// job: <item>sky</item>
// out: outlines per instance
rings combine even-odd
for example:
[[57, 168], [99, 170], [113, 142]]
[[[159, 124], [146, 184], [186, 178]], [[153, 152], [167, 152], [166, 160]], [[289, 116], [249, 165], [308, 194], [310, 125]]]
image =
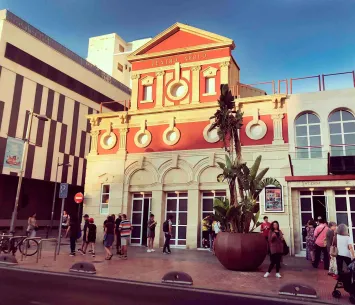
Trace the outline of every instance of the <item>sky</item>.
[[[126, 41], [155, 36], [176, 22], [180, 22], [231, 38], [237, 44], [233, 54], [241, 69], [241, 81], [247, 84], [265, 81], [355, 70], [355, 0], [179, 0], [58, 0], [0, 0], [0, 8], [8, 9], [17, 15], [81, 56], [86, 58], [89, 37], [113, 33], [117, 33]], [[327, 88], [338, 87], [348, 87], [352, 85], [351, 74], [337, 77], [327, 77]], [[307, 86], [317, 89], [317, 79], [311, 79], [302, 83]]]

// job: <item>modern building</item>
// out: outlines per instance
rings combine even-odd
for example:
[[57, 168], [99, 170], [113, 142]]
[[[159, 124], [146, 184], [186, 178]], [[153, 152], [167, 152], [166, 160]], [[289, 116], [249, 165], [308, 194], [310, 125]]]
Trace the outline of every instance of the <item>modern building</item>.
[[[59, 166], [57, 181], [70, 184], [66, 209], [73, 211], [77, 209], [72, 197], [76, 192], [83, 191], [86, 163], [85, 157], [89, 151], [90, 139], [90, 125], [86, 118], [87, 114], [99, 114], [101, 102], [129, 100], [131, 91], [128, 87], [116, 80], [15, 15], [9, 11], [3, 9], [0, 13], [0, 153], [0, 227], [8, 227], [14, 205], [19, 171], [19, 167], [9, 165], [19, 165], [20, 159], [8, 154], [7, 143], [13, 139], [25, 139], [28, 120], [28, 112], [31, 108], [35, 113], [48, 116], [49, 121], [45, 122], [33, 118], [27, 162], [24, 166], [24, 181], [22, 187], [17, 226], [25, 226], [30, 215], [36, 212], [41, 226], [47, 225], [50, 219], [57, 163], [70, 163], [71, 167]], [[103, 105], [115, 110], [123, 110], [123, 105], [116, 103]], [[59, 202], [58, 200], [55, 217], [59, 217]]]
[[201, 221], [206, 214], [213, 213], [213, 198], [228, 196], [228, 186], [216, 180], [221, 171], [216, 162], [224, 162], [224, 152], [215, 131], [208, 132], [211, 123], [210, 118], [217, 108], [220, 84], [229, 84], [235, 96], [236, 106], [244, 112], [244, 125], [240, 132], [243, 160], [251, 165], [258, 156], [262, 156], [262, 168], [269, 167], [268, 175], [278, 179], [282, 185], [282, 189], [268, 188], [260, 195], [261, 217], [268, 215], [270, 220], [278, 220], [293, 254], [303, 254], [302, 228], [308, 219], [320, 216], [347, 223], [352, 229], [355, 192], [354, 157], [355, 131], [354, 106], [355, 88], [325, 91], [324, 77], [319, 76], [320, 92], [294, 94], [295, 79], [269, 82], [273, 87], [271, 94], [249, 86], [240, 84], [240, 69], [232, 55], [235, 43], [228, 38], [182, 24], [176, 23], [131, 54], [128, 59], [132, 65], [132, 93], [129, 111], [87, 115], [91, 125], [92, 146], [89, 152], [85, 185], [85, 212], [93, 215], [99, 224], [110, 214], [126, 213], [133, 223], [132, 244], [140, 245], [146, 243], [146, 225], [150, 211], [154, 214], [158, 223], [156, 230], [156, 245], [163, 245], [162, 223], [170, 213], [174, 216], [172, 245], [177, 247], [196, 248], [201, 247]]
[[89, 40], [88, 55], [87, 60], [94, 65], [125, 85], [131, 88], [131, 71], [132, 67], [127, 58], [130, 54], [148, 42], [151, 38], [140, 39], [135, 41], [127, 42], [115, 33], [111, 34], [105, 35], [90, 38]]

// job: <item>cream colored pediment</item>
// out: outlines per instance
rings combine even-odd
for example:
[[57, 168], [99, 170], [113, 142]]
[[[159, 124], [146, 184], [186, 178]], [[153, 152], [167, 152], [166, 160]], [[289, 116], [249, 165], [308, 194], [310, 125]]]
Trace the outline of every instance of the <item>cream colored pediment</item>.
[[209, 67], [203, 71], [203, 76], [206, 77], [212, 77], [216, 76], [218, 69], [214, 67]]
[[141, 81], [143, 86], [145, 86], [152, 85], [154, 81], [154, 77], [152, 76], [147, 76], [143, 78], [142, 79]]
[[103, 174], [99, 176], [98, 175], [98, 179], [99, 183], [103, 184], [104, 183], [112, 183], [114, 180], [115, 176], [107, 173], [105, 173]]

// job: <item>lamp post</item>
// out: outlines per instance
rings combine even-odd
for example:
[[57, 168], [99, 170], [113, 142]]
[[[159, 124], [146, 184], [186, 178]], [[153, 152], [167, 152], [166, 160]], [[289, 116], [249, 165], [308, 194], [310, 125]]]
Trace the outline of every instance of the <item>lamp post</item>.
[[57, 163], [56, 172], [55, 181], [55, 185], [53, 197], [52, 208], [51, 213], [51, 217], [50, 230], [47, 230], [47, 237], [48, 239], [48, 234], [52, 232], [53, 223], [54, 215], [55, 204], [56, 196], [57, 182], [58, 168], [62, 166], [63, 167], [69, 167], [72, 165], [69, 163], [59, 163], [59, 158], [58, 156]]
[[10, 232], [14, 232], [14, 229], [15, 221], [17, 217], [17, 213], [19, 202], [20, 193], [21, 189], [23, 176], [24, 172], [24, 164], [26, 163], [27, 159], [28, 149], [31, 132], [33, 117], [35, 117], [39, 120], [44, 121], [48, 121], [48, 119], [46, 116], [34, 113], [32, 109], [30, 109], [29, 114], [29, 118], [26, 130], [26, 135], [24, 141], [24, 145], [21, 164], [20, 172], [19, 177], [17, 189], [15, 202], [14, 209], [12, 215], [10, 227]]

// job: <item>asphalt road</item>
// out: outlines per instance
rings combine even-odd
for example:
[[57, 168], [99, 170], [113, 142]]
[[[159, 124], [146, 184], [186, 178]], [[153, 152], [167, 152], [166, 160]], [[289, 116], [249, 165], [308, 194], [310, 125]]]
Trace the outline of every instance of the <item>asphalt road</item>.
[[[130, 305], [194, 305], [201, 304], [205, 305], [228, 304], [263, 305], [281, 305], [286, 304], [303, 305], [307, 303], [303, 300], [271, 298], [241, 294], [231, 294], [217, 291], [175, 287], [163, 285], [123, 281], [93, 276], [83, 276], [74, 274], [62, 273], [55, 273], [25, 270], [14, 267], [0, 267], [0, 305], [79, 305], [83, 304], [88, 305], [115, 305], [119, 304]], [[314, 304], [314, 300], [310, 300]]]

